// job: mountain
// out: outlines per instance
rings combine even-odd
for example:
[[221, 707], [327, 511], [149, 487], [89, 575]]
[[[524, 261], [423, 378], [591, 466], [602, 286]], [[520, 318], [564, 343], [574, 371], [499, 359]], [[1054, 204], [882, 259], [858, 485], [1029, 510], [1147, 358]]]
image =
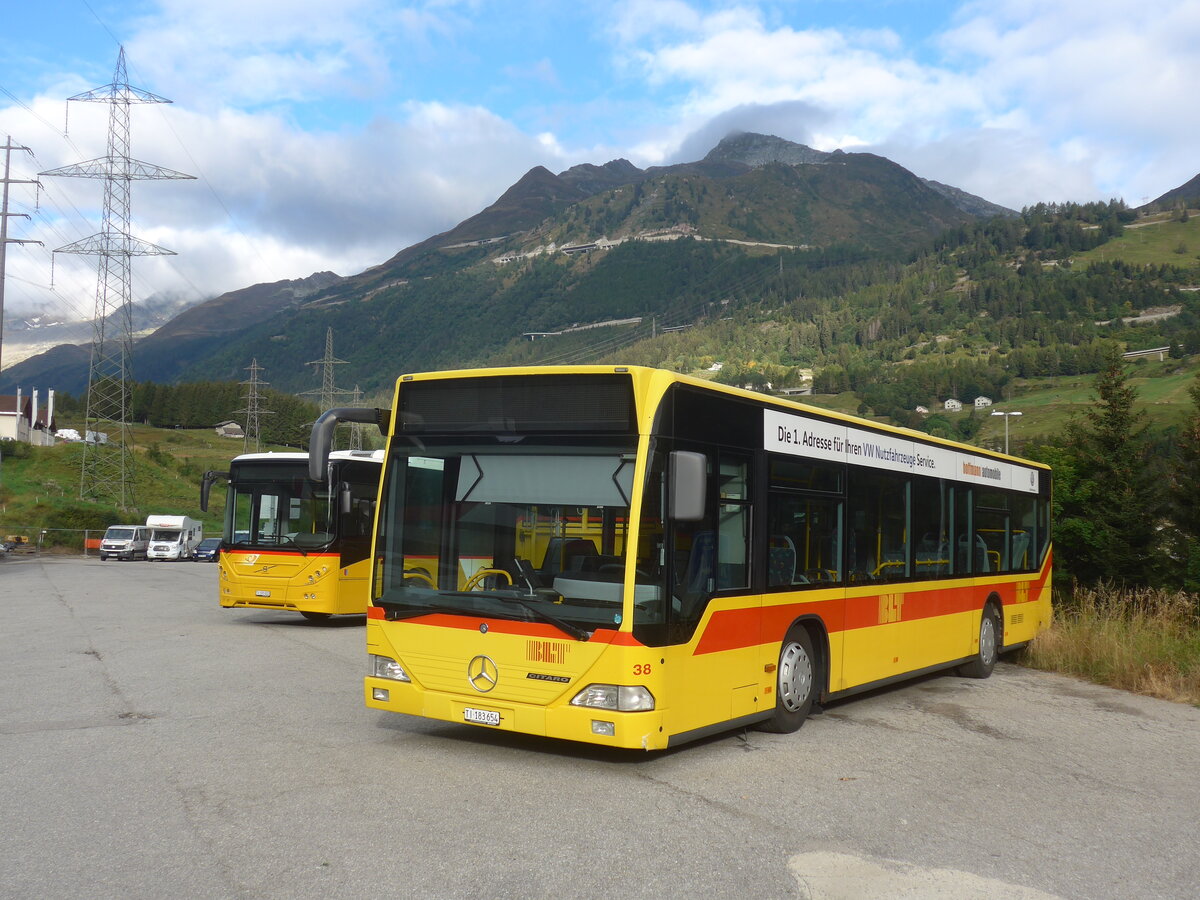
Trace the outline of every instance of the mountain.
[[[40, 313], [22, 317], [5, 317], [4, 330], [3, 363], [8, 367], [62, 344], [85, 344], [91, 341], [95, 326], [92, 320], [78, 319], [72, 320], [59, 315]], [[132, 307], [131, 314], [131, 325], [135, 338], [149, 335], [191, 307], [203, 302], [178, 296], [160, 294], [152, 296]]]
[[[159, 322], [134, 344], [134, 376], [139, 380], [173, 382], [185, 367], [210, 352], [250, 322], [271, 318], [341, 280], [333, 272], [321, 272], [305, 278], [258, 285], [229, 292], [206, 302], [188, 307], [172, 318]], [[75, 394], [86, 392], [93, 326], [89, 321], [38, 327], [36, 334], [52, 334], [72, 342], [55, 344], [49, 349], [6, 367], [0, 380], [0, 391], [12, 390], [19, 385], [44, 385]], [[154, 319], [160, 304], [134, 304], [134, 327]], [[8, 359], [9, 341], [6, 334], [5, 354]]]
[[929, 179], [921, 179], [925, 184], [944, 196], [959, 209], [971, 215], [981, 218], [1003, 217], [1010, 218], [1020, 215], [1017, 211], [996, 204], [952, 186]]
[[299, 305], [321, 291], [343, 280], [333, 272], [319, 272], [305, 278], [258, 285], [229, 292], [199, 306], [189, 309], [150, 335], [136, 343], [134, 354], [134, 371], [136, 379], [168, 383], [174, 381], [192, 360], [202, 357], [246, 327], [247, 323], [271, 318]]
[[[792, 254], [806, 265], [878, 255], [900, 260], [946, 229], [965, 225], [997, 208], [963, 192], [926, 182], [890, 160], [866, 153], [825, 153], [769, 135], [735, 134], [722, 141], [700, 161], [641, 169], [621, 158], [602, 165], [579, 165], [556, 174], [540, 166], [530, 170], [488, 207], [449, 230], [402, 250], [385, 262], [347, 279], [322, 272], [301, 280], [244, 288], [193, 308], [135, 345], [133, 370], [137, 378], [160, 380], [240, 380], [252, 357], [268, 367], [267, 379], [283, 390], [314, 388], [309, 361], [323, 355], [325, 328], [336, 329], [336, 354], [352, 363], [343, 371], [369, 388], [387, 384], [398, 371], [457, 365], [488, 356], [528, 332], [553, 330], [616, 318], [647, 317], [686, 324], [702, 300], [736, 290], [737, 279], [762, 266], [761, 258]], [[46, 360], [34, 358], [5, 371], [3, 383], [44, 383]], [[53, 357], [59, 390], [81, 391], [86, 371], [68, 379], [61, 350]]]
[[1138, 209], [1142, 210], [1159, 210], [1172, 208], [1182, 203], [1191, 206], [1200, 205], [1200, 174], [1197, 175], [1184, 184], [1169, 191], [1147, 204]]
[[771, 135], [751, 133], [735, 133], [724, 138], [705, 156], [704, 161], [710, 163], [735, 163], [753, 168], [773, 163], [788, 165], [823, 164], [834, 154], [818, 150]]
[[[837, 161], [843, 151], [824, 152], [774, 136], [750, 133], [741, 133], [725, 137], [705, 158], [706, 162], [738, 163], [753, 167], [776, 163], [788, 165], [818, 165]], [[962, 211], [977, 217], [1016, 216], [1017, 212], [952, 186], [928, 179], [921, 179], [925, 184], [941, 194]]]

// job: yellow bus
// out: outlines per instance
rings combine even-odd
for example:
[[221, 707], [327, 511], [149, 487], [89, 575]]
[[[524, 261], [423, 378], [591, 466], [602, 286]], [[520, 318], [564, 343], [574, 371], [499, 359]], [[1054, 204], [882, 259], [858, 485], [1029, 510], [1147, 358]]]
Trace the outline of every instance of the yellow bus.
[[228, 473], [206, 472], [201, 489], [201, 509], [206, 511], [212, 483], [221, 478], [229, 480], [219, 558], [218, 594], [221, 607], [299, 612], [307, 619], [321, 621], [334, 615], [363, 614], [368, 606], [370, 569], [370, 536], [383, 452], [339, 451], [330, 454], [321, 483], [310, 481], [308, 453], [252, 453], [233, 458]]
[[[754, 725], [778, 732], [794, 732], [818, 703], [950, 667], [969, 677], [987, 677], [1001, 652], [1026, 644], [1051, 621], [1050, 469], [1043, 465], [902, 429], [659, 370], [634, 367], [554, 367], [461, 371], [403, 376], [397, 384], [375, 526], [372, 604], [367, 613], [365, 703], [371, 708], [496, 729], [624, 748], [663, 749], [724, 730]], [[310, 446], [312, 474], [320, 475], [324, 452], [316, 439]], [[375, 421], [379, 410], [363, 411], [361, 421]]]

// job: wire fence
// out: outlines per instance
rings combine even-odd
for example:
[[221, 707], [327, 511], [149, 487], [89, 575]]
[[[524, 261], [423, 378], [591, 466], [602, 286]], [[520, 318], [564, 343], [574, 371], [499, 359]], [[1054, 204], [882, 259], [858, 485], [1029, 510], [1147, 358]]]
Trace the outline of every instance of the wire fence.
[[57, 555], [80, 555], [84, 557], [99, 557], [101, 541], [107, 529], [28, 528], [0, 525], [0, 541], [3, 545], [0, 556], [11, 554], [19, 555], [26, 554], [53, 553]]
[[106, 529], [26, 528], [1, 526], [0, 540], [9, 554], [34, 554], [43, 552], [66, 553], [74, 552], [84, 556], [97, 556]]

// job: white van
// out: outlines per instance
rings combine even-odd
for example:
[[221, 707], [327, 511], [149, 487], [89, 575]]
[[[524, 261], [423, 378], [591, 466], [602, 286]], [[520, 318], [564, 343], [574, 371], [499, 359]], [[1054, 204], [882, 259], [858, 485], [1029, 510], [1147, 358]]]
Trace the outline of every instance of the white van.
[[99, 554], [102, 562], [112, 558], [130, 560], [139, 558], [144, 559], [148, 558], [148, 530], [142, 525], [113, 525], [108, 527], [100, 543]]
[[149, 531], [149, 543], [147, 558], [153, 560], [179, 560], [190, 559], [195, 548], [202, 539], [202, 524], [197, 520], [184, 516], [151, 515], [147, 520], [146, 527]]

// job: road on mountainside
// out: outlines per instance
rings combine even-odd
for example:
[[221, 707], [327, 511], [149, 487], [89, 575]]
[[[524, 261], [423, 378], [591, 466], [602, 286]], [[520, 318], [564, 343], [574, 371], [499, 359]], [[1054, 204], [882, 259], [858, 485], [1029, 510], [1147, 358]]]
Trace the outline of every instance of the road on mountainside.
[[31, 557], [0, 560], [0, 894], [7, 898], [355, 898], [390, 895], [452, 897], [857, 897], [1192, 898], [1200, 894], [1196, 813], [1200, 806], [1200, 711], [1002, 664], [988, 681], [935, 676], [833, 705], [792, 736], [741, 731], [657, 755], [622, 753], [368, 711], [360, 699], [365, 660], [361, 617], [323, 626], [294, 615], [221, 610], [216, 601], [217, 566], [200, 563], [102, 563], [94, 559]]

